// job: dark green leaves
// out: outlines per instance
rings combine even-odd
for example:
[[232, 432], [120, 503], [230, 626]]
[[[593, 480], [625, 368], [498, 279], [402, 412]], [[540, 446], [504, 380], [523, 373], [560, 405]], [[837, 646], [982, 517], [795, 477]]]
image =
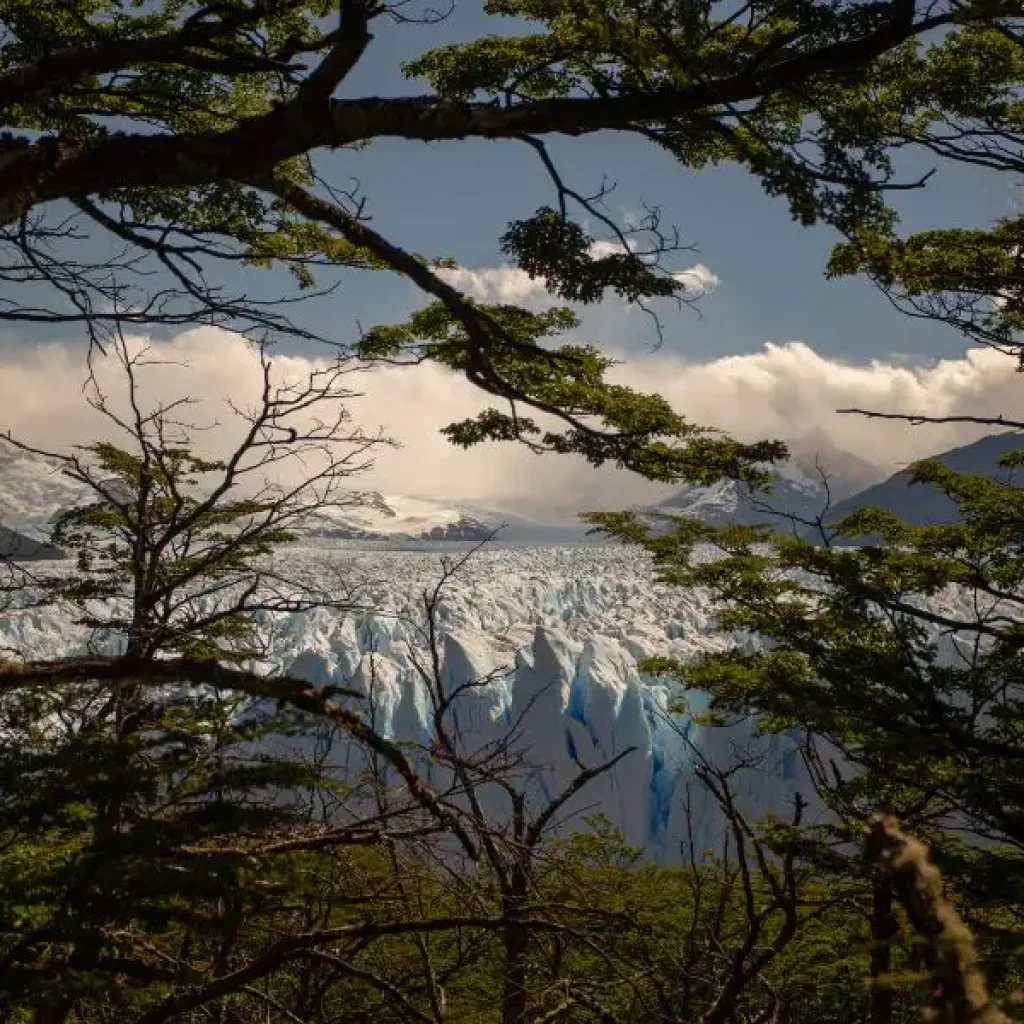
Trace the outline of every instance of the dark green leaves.
[[[970, 885], [970, 899], [981, 918], [1024, 903], [1024, 717], [1024, 492], [1010, 481], [964, 475], [932, 461], [913, 467], [914, 480], [939, 488], [956, 503], [961, 518], [951, 525], [913, 527], [886, 510], [862, 509], [812, 540], [749, 527], [718, 528], [668, 518], [666, 530], [653, 531], [634, 515], [590, 517], [604, 531], [650, 551], [662, 580], [706, 592], [714, 602], [722, 626], [759, 638], [760, 647], [713, 654], [676, 669], [689, 687], [710, 693], [713, 714], [754, 716], [770, 731], [796, 730], [807, 738], [809, 757], [818, 759], [818, 783], [840, 825], [855, 827], [879, 807], [895, 813], [930, 840], [953, 885]], [[959, 845], [964, 836], [976, 847], [966, 859]]]
[[549, 208], [543, 208], [530, 219], [513, 223], [500, 242], [501, 251], [512, 258], [531, 278], [545, 281], [550, 292], [563, 300], [588, 304], [601, 300], [608, 291], [613, 291], [627, 302], [636, 302], [640, 299], [671, 296], [683, 290], [683, 285], [632, 252], [624, 251], [595, 255], [595, 241], [578, 225]]

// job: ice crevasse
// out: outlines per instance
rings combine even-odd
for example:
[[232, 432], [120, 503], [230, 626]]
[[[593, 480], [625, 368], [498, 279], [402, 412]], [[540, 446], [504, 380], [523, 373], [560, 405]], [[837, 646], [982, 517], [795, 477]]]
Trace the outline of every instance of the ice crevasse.
[[[789, 815], [796, 791], [812, 796], [793, 738], [757, 736], [747, 724], [728, 728], [703, 727], [695, 718], [706, 706], [701, 694], [687, 691], [676, 681], [641, 673], [637, 663], [654, 654], [683, 658], [737, 642], [716, 632], [709, 610], [691, 596], [669, 602], [643, 571], [631, 578], [610, 552], [608, 570], [589, 577], [560, 575], [555, 564], [539, 575], [502, 573], [501, 586], [485, 571], [449, 595], [439, 611], [440, 690], [453, 698], [447, 722], [464, 750], [471, 753], [508, 741], [517, 755], [516, 782], [537, 809], [563, 791], [583, 768], [595, 768], [623, 754], [613, 768], [592, 780], [557, 816], [563, 829], [584, 828], [588, 816], [599, 812], [620, 829], [627, 843], [662, 861], [676, 861], [691, 843], [702, 848], [716, 846], [722, 824], [712, 798], [694, 776], [694, 761], [701, 756], [722, 767], [747, 762], [733, 780], [742, 810], [753, 819], [769, 814]], [[434, 736], [433, 703], [416, 665], [425, 663], [423, 639], [413, 608], [399, 601], [386, 613], [333, 615], [321, 610], [292, 618], [277, 643], [279, 668], [317, 685], [341, 685], [358, 690], [364, 698], [353, 702], [381, 734], [428, 750]], [[341, 773], [357, 772], [363, 765], [359, 751], [343, 745], [332, 754]], [[417, 767], [429, 780], [436, 769], [423, 755]], [[684, 696], [688, 714], [670, 710], [675, 697]], [[494, 815], [507, 805], [495, 791]]]
[[[662, 861], [678, 860], [689, 842], [703, 848], [714, 845], [722, 825], [711, 799], [693, 775], [697, 752], [723, 768], [740, 758], [753, 763], [733, 778], [739, 804], [752, 819], [768, 813], [788, 814], [796, 791], [811, 794], [792, 738], [756, 736], [748, 726], [706, 728], [693, 718], [706, 707], [699, 693], [686, 692], [677, 681], [640, 673], [638, 662], [658, 654], [683, 660], [748, 639], [722, 636], [706, 600], [657, 585], [646, 560], [627, 548], [554, 548], [484, 549], [469, 561], [445, 594], [437, 613], [441, 691], [454, 697], [449, 718], [465, 751], [477, 750], [511, 736], [518, 762], [516, 780], [535, 809], [561, 792], [582, 768], [594, 768], [629, 750], [615, 766], [589, 783], [557, 816], [562, 829], [584, 828], [587, 816], [600, 812], [621, 830], [626, 841]], [[289, 551], [290, 569], [320, 580], [331, 574], [359, 582], [359, 609], [321, 608], [299, 614], [260, 615], [255, 622], [272, 671], [288, 673], [318, 685], [334, 684], [361, 691], [363, 699], [349, 699], [382, 735], [409, 743], [421, 774], [443, 786], [427, 754], [434, 735], [432, 701], [416, 665], [425, 659], [421, 594], [438, 579], [436, 554], [326, 548]], [[0, 617], [0, 642], [33, 658], [65, 656], [88, 641], [70, 620], [44, 608]], [[364, 767], [362, 749], [342, 739], [331, 748], [331, 762], [340, 774], [356, 774]], [[679, 696], [685, 696], [688, 714], [669, 711]]]
[[[700, 755], [723, 768], [740, 760], [751, 763], [735, 776], [743, 811], [754, 818], [771, 812], [785, 814], [797, 789], [807, 790], [794, 741], [785, 737], [757, 737], [749, 727], [709, 728], [699, 725], [692, 715], [702, 710], [698, 694], [687, 693], [689, 714], [670, 711], [673, 688], [668, 681], [649, 677], [638, 671], [636, 656], [618, 639], [599, 635], [577, 640], [560, 627], [537, 625], [529, 642], [515, 652], [511, 665], [479, 634], [451, 631], [441, 637], [441, 691], [453, 698], [446, 722], [464, 752], [471, 754], [507, 741], [517, 755], [516, 781], [536, 810], [561, 793], [584, 768], [596, 768], [622, 755], [612, 768], [593, 779], [558, 815], [564, 829], [585, 827], [587, 816], [599, 812], [619, 828], [628, 844], [642, 848], [658, 860], [675, 861], [689, 842], [711, 847], [721, 826], [713, 802], [694, 776], [694, 762]], [[290, 673], [318, 685], [339, 684], [358, 690], [364, 698], [354, 703], [382, 735], [428, 749], [434, 736], [433, 705], [405, 640], [376, 635], [377, 647], [361, 650], [351, 646], [300, 653], [288, 667]], [[342, 773], [358, 772], [364, 764], [357, 750], [342, 748], [333, 755]], [[429, 780], [434, 769], [424, 754], [417, 767]], [[494, 814], [501, 815], [500, 794], [495, 792]]]

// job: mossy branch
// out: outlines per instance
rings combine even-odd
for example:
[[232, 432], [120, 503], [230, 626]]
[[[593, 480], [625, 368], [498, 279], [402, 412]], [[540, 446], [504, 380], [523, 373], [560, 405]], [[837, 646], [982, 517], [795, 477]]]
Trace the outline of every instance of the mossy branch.
[[902, 832], [896, 820], [879, 814], [872, 821], [866, 843], [866, 855], [887, 876], [913, 927], [929, 944], [928, 962], [932, 977], [932, 992], [922, 1014], [926, 1021], [945, 1021], [951, 1024], [1011, 1024], [1010, 1018], [994, 1004], [989, 994], [985, 977], [980, 967], [972, 934], [944, 893], [941, 872], [930, 859], [927, 846]]

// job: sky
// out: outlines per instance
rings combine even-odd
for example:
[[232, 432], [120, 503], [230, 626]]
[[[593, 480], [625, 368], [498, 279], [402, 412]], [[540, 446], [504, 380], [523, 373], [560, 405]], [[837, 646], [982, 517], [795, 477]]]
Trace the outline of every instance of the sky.
[[[1024, 413], [1020, 382], [1009, 359], [972, 349], [954, 331], [903, 316], [866, 280], [826, 281], [823, 269], [835, 237], [829, 229], [793, 225], [784, 202], [766, 197], [754, 177], [734, 166], [689, 172], [647, 144], [614, 133], [552, 142], [551, 151], [563, 176], [583, 193], [615, 180], [608, 207], [616, 217], [630, 217], [646, 203], [660, 207], [663, 223], [675, 225], [694, 251], [680, 254], [678, 269], [704, 288], [696, 310], [661, 307], [661, 344], [647, 316], [612, 299], [584, 312], [577, 336], [621, 357], [620, 379], [664, 393], [691, 418], [750, 437], [769, 435], [791, 440], [816, 430], [889, 473], [910, 460], [979, 436], [968, 429], [893, 426], [835, 415], [835, 408], [850, 404], [910, 412]], [[384, 139], [365, 150], [333, 155], [323, 161], [323, 173], [338, 186], [358, 179], [374, 227], [408, 250], [454, 257], [462, 267], [450, 279], [480, 298], [520, 302], [538, 309], [549, 301], [540, 287], [501, 261], [496, 242], [510, 220], [527, 217], [555, 196], [536, 155], [525, 144], [472, 141], [429, 145]], [[368, 427], [381, 425], [404, 446], [383, 454], [367, 480], [384, 491], [501, 501], [531, 499], [591, 507], [645, 500], [653, 490], [627, 472], [598, 472], [569, 460], [501, 448], [469, 453], [447, 447], [436, 428], [481, 406], [480, 398], [466, 384], [435, 368], [422, 368], [367, 377], [354, 413]], [[84, 364], [81, 338], [32, 335], [0, 334], [0, 427], [49, 446], [79, 440], [92, 423], [81, 393]], [[1018, 182], [977, 169], [941, 165], [925, 189], [899, 194], [903, 230], [988, 223], [1015, 210]], [[345, 96], [425, 91], [403, 80], [398, 64], [435, 44], [513, 28], [464, 6], [441, 27], [379, 24], [370, 52], [344, 87]], [[390, 275], [345, 276], [333, 296], [309, 302], [301, 316], [311, 327], [341, 342], [355, 339], [361, 327], [401, 319], [423, 299], [410, 284]], [[220, 332], [204, 331], [157, 342], [192, 362], [187, 376], [166, 375], [157, 390], [175, 387], [214, 403], [251, 385], [252, 353]], [[293, 370], [324, 354], [309, 348], [288, 351]], [[935, 162], [915, 159], [904, 170], [917, 176]], [[268, 287], [250, 276], [244, 286]]]

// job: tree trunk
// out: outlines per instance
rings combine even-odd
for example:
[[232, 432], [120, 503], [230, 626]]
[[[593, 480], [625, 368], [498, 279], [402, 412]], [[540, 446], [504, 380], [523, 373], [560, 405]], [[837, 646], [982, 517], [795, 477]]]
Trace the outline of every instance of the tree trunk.
[[503, 901], [504, 916], [512, 921], [503, 928], [503, 947], [502, 1024], [528, 1024], [527, 971], [529, 928], [518, 922], [526, 901], [526, 872], [517, 864], [510, 873], [510, 891]]
[[897, 930], [897, 922], [894, 914], [892, 893], [888, 882], [876, 874], [872, 892], [870, 981], [869, 1024], [891, 1024], [893, 1017], [893, 988], [886, 978], [892, 968], [892, 940]]

